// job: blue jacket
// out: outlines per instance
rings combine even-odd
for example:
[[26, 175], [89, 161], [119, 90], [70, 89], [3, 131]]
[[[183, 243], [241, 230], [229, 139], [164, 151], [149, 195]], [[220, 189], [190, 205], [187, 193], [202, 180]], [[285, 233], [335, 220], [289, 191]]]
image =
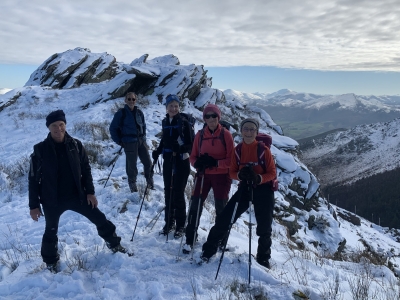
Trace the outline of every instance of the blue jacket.
[[[146, 127], [144, 115], [142, 111], [135, 106], [133, 111], [130, 110], [128, 105], [123, 106], [125, 107], [116, 112], [110, 125], [109, 130], [112, 138], [114, 142], [118, 144], [132, 142], [137, 142], [139, 138], [145, 138], [146, 134]], [[123, 114], [125, 114], [125, 118], [123, 118]]]

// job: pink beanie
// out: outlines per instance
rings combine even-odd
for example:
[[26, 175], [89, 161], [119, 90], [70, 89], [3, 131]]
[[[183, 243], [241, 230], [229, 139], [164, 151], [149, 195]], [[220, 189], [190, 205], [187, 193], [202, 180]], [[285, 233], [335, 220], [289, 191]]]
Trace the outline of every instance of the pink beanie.
[[209, 104], [204, 108], [203, 113], [203, 120], [205, 120], [204, 116], [208, 113], [211, 112], [216, 113], [218, 117], [218, 122], [221, 118], [221, 112], [217, 105], [211, 104]]

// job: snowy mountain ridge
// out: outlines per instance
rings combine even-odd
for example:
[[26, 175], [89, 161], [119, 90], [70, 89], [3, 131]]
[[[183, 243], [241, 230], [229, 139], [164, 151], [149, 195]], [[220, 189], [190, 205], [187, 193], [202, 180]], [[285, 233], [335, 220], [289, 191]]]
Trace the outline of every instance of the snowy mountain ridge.
[[400, 95], [388, 96], [387, 95], [379, 96], [369, 95], [371, 96], [357, 95], [351, 93], [340, 95], [321, 95], [309, 93], [301, 93], [285, 89], [284, 89], [277, 92], [271, 93], [244, 93], [231, 90], [225, 90], [224, 93], [226, 93], [249, 104], [255, 105], [280, 106], [307, 109], [321, 109], [334, 106], [338, 110], [365, 110], [374, 112], [379, 111], [385, 112], [396, 111], [396, 112], [400, 111]]
[[361, 178], [366, 177], [399, 168], [400, 164], [400, 119], [395, 119], [389, 122], [384, 122], [365, 125], [360, 125], [348, 130], [332, 133], [320, 138], [312, 139], [302, 145], [302, 152], [301, 157], [302, 161], [315, 170], [320, 181], [331, 184], [340, 183], [350, 184], [355, 181]]
[[[168, 55], [148, 60], [148, 54], [136, 59], [129, 64], [119, 63], [108, 54], [95, 54], [83, 47], [50, 56], [32, 75], [25, 86], [0, 96], [0, 143], [2, 148], [0, 171], [0, 218], [4, 225], [1, 231], [4, 241], [0, 248], [0, 297], [6, 299], [64, 299], [220, 299], [222, 295], [228, 299], [232, 291], [248, 298], [288, 300], [304, 295], [310, 299], [327, 299], [331, 292], [344, 299], [353, 299], [355, 279], [369, 277], [367, 293], [379, 295], [400, 295], [395, 274], [400, 274], [400, 245], [396, 231], [380, 227], [328, 203], [320, 194], [318, 179], [297, 156], [298, 142], [283, 135], [279, 125], [274, 123], [272, 117], [260, 108], [237, 101], [227, 93], [211, 88], [212, 82], [201, 65], [180, 65], [178, 58]], [[165, 114], [164, 98], [170, 93], [178, 94], [182, 99], [182, 110], [191, 113], [198, 119], [197, 130], [202, 127], [202, 108], [208, 103], [215, 103], [220, 107], [225, 120], [238, 125], [243, 118], [251, 116], [260, 119], [260, 131], [271, 135], [273, 139], [271, 150], [276, 160], [280, 191], [275, 192], [275, 213], [273, 225], [272, 267], [269, 271], [252, 261], [251, 285], [247, 287], [248, 265], [248, 245], [250, 241], [253, 251], [257, 248], [256, 226], [252, 226], [253, 238], [249, 241], [248, 214], [244, 214], [233, 227], [228, 243], [231, 251], [225, 254], [218, 280], [214, 280], [220, 254], [208, 264], [198, 267], [187, 257], [178, 252], [180, 241], [159, 236], [164, 200], [162, 176], [155, 173], [155, 190], [144, 196], [144, 176], [138, 193], [130, 193], [127, 185], [124, 157], [119, 158], [105, 187], [105, 181], [111, 171], [108, 165], [120, 148], [109, 138], [108, 127], [113, 116], [123, 101], [122, 97], [128, 90], [139, 94], [139, 104], [147, 121], [147, 142], [152, 151], [160, 140], [156, 136], [161, 130], [161, 121]], [[46, 137], [48, 130], [45, 126], [45, 116], [55, 109], [63, 109], [66, 114], [68, 133], [82, 141], [89, 154], [99, 207], [116, 226], [123, 244], [136, 254], [132, 257], [110, 253], [92, 225], [82, 217], [72, 212], [66, 212], [61, 218], [59, 228], [61, 272], [55, 275], [44, 269], [40, 255], [40, 247], [44, 226], [43, 217], [36, 223], [30, 219], [28, 210], [27, 175], [33, 145]], [[195, 244], [194, 257], [198, 256], [214, 220], [212, 197], [206, 203], [200, 222], [199, 241]], [[129, 243], [142, 201], [144, 203], [134, 241]], [[365, 263], [373, 256], [379, 258], [379, 264]], [[237, 143], [240, 139], [235, 130], [231, 129]], [[358, 261], [353, 258], [361, 253], [365, 255]], [[194, 178], [189, 178], [187, 195]], [[160, 212], [160, 221], [153, 222]], [[138, 162], [139, 172], [143, 167]], [[237, 189], [234, 183], [232, 193]]]

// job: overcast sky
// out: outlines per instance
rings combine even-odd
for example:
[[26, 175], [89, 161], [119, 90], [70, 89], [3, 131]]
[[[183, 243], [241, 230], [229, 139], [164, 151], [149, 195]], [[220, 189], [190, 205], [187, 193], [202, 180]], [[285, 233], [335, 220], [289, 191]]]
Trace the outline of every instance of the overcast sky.
[[[150, 0], [134, 1], [71, 0], [67, 1], [32, 0], [28, 1], [2, 0], [0, 4], [0, 65], [24, 65], [38, 66], [51, 55], [78, 47], [90, 48], [92, 52], [107, 52], [115, 56], [118, 61], [128, 63], [147, 52], [151, 58], [172, 53], [177, 56], [182, 64], [201, 64], [208, 67], [247, 66], [261, 66], [330, 71], [400, 72], [400, 0], [365, 1], [361, 0], [332, 1], [296, 0], [248, 0], [154, 1]], [[0, 88], [4, 85], [0, 76]], [[291, 88], [283, 84], [282, 88]]]

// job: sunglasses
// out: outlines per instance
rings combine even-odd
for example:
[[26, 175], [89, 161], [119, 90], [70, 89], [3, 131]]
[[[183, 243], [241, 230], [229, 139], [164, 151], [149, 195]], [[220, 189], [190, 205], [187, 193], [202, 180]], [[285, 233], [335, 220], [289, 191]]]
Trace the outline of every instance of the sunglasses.
[[204, 116], [205, 119], [216, 118], [219, 116], [216, 114], [208, 114]]
[[128, 98], [125, 100], [130, 101], [136, 101], [136, 98]]

